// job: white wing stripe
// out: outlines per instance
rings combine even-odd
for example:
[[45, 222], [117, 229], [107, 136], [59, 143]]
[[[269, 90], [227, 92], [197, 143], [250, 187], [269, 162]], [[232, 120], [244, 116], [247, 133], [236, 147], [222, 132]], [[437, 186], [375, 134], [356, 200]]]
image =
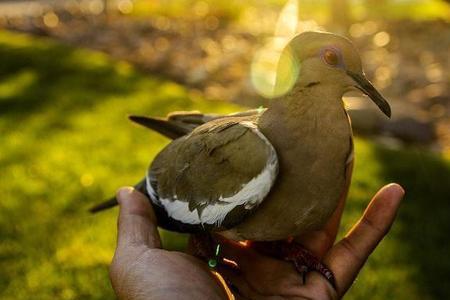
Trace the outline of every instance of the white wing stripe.
[[146, 180], [146, 187], [148, 194], [150, 197], [151, 201], [155, 204], [160, 205], [157, 194], [153, 188], [150, 182], [150, 179], [148, 174], [147, 173]]
[[189, 211], [189, 202], [177, 200], [176, 194], [173, 199], [169, 199], [159, 198], [158, 202], [156, 194], [147, 175], [147, 189], [153, 202], [164, 207], [170, 217], [186, 224], [215, 224], [220, 225], [229, 213], [237, 206], [244, 205], [245, 209], [251, 209], [262, 202], [269, 192], [275, 181], [278, 171], [278, 159], [274, 148], [263, 134], [259, 132], [255, 125], [247, 121], [240, 123], [249, 128], [263, 140], [268, 145], [270, 150], [269, 159], [265, 167], [261, 173], [252, 179], [242, 187], [242, 189], [232, 196], [224, 198], [222, 196], [218, 199], [220, 202], [204, 207], [200, 217], [197, 210]]

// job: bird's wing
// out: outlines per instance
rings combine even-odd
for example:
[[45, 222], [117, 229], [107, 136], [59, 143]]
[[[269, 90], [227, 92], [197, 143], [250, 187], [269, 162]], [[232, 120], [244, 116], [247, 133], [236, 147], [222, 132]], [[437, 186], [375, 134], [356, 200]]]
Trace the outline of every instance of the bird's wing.
[[154, 203], [164, 208], [169, 217], [184, 224], [199, 225], [211, 228], [228, 228], [240, 222], [249, 212], [260, 204], [269, 192], [276, 179], [278, 168], [278, 160], [275, 150], [268, 140], [257, 128], [257, 117], [228, 117], [213, 120], [198, 127], [189, 134], [174, 141], [159, 153], [153, 162], [147, 175], [147, 190]]
[[142, 116], [135, 116], [133, 115], [129, 117], [132, 121], [148, 128], [154, 130], [167, 137], [172, 139], [176, 139], [193, 131], [195, 128], [208, 122], [214, 120], [227, 117], [245, 117], [258, 115], [262, 113], [265, 109], [253, 109], [228, 115], [210, 114], [203, 114], [197, 111], [179, 111], [170, 113], [166, 118], [158, 118]]

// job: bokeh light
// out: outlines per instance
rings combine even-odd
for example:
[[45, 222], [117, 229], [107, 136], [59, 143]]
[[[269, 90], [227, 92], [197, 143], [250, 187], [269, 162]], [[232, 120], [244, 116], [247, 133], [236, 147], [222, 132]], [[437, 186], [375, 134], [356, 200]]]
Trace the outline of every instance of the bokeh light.
[[57, 27], [59, 23], [59, 18], [54, 12], [50, 11], [51, 12], [47, 12], [43, 17], [43, 21], [46, 26], [52, 28]]
[[[163, 117], [172, 111], [191, 110], [221, 114], [269, 106], [291, 90], [302, 69], [286, 45], [297, 33], [320, 29], [347, 36], [359, 51], [366, 75], [392, 105], [393, 115], [389, 120], [379, 113], [375, 105], [359, 92], [350, 93], [344, 98], [355, 135], [356, 162], [352, 185], [342, 221], [340, 237], [358, 219], [373, 194], [385, 183], [397, 181], [407, 189], [407, 195], [389, 235], [374, 252], [345, 299], [450, 299], [450, 289], [444, 283], [450, 280], [449, 240], [450, 186], [450, 6], [448, 0], [298, 0], [239, 1], [235, 0], [48, 0], [16, 1], [0, 1], [0, 186], [2, 193], [0, 204], [0, 299], [107, 299], [115, 298], [108, 279], [108, 269], [116, 242], [117, 209], [93, 217], [86, 212], [91, 205], [113, 196], [119, 186], [136, 184], [142, 178], [154, 156], [169, 142], [154, 132], [134, 126], [127, 121], [126, 115], [135, 114]], [[161, 230], [164, 247], [173, 250], [184, 250], [188, 236]], [[302, 138], [291, 138], [290, 143], [302, 143]], [[317, 126], [321, 126], [321, 118], [317, 118]]]
[[[267, 98], [274, 98], [282, 95], [288, 92], [292, 87], [298, 75], [298, 65], [289, 63], [294, 62], [292, 54], [287, 50], [283, 60], [280, 65], [280, 60], [283, 50], [289, 41], [298, 31], [298, 0], [289, 0], [283, 8], [276, 24], [274, 35], [263, 47], [256, 52], [251, 67], [251, 80], [254, 87], [258, 93]], [[282, 74], [284, 79], [282, 86], [276, 86], [278, 70]]]

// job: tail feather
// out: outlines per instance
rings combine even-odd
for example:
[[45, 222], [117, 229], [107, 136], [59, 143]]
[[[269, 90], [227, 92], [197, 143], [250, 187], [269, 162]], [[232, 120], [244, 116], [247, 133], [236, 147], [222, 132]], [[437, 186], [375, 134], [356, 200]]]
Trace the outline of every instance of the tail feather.
[[140, 116], [129, 116], [129, 119], [136, 123], [153, 130], [171, 139], [176, 139], [182, 136], [187, 134], [195, 128], [195, 126], [191, 126], [184, 124], [178, 124], [178, 123], [163, 119]]
[[113, 207], [117, 205], [118, 205], [118, 203], [116, 197], [112, 197], [114, 198], [111, 198], [90, 208], [89, 211], [91, 213], [96, 213]]
[[[186, 112], [181, 111], [179, 112], [174, 112], [168, 115], [167, 118], [156, 118], [141, 116], [129, 116], [129, 119], [134, 122], [150, 129], [154, 130], [167, 137], [172, 139], [176, 139], [189, 133], [197, 127], [212, 120], [229, 116], [240, 117], [255, 115], [262, 113], [260, 109], [255, 109], [228, 115], [202, 114], [196, 111]], [[96, 213], [113, 207], [119, 204], [115, 196], [105, 201], [96, 205], [88, 210], [92, 213]], [[135, 188], [147, 195], [145, 177], [142, 181], [135, 185]]]
[[208, 114], [203, 114], [197, 111], [184, 111], [172, 112], [165, 118], [158, 118], [132, 115], [128, 117], [130, 120], [138, 124], [153, 130], [171, 139], [176, 139], [189, 133], [199, 126], [213, 120], [223, 118], [228, 116], [233, 117], [243, 117], [261, 114], [265, 110], [253, 109], [228, 115]]
[[[95, 205], [89, 209], [89, 212], [94, 214], [95, 213], [111, 208], [119, 204], [118, 203], [116, 196], [111, 198], [105, 201]], [[146, 181], [146, 177], [139, 182], [139, 183], [134, 186], [134, 188], [142, 193], [147, 196]]]

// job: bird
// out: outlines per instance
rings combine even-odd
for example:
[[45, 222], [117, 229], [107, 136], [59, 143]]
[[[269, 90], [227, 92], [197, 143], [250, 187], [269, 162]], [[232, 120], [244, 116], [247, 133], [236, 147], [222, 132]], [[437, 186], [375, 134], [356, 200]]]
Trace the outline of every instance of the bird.
[[[130, 115], [132, 121], [162, 134], [172, 140], [153, 160], [144, 178], [134, 187], [148, 196], [157, 216], [159, 226], [168, 230], [209, 236], [217, 234], [227, 239], [239, 241], [246, 240], [280, 244], [278, 251], [283, 254], [283, 246], [298, 249], [298, 254], [292, 260], [300, 273], [305, 271], [304, 267], [318, 271], [334, 285], [334, 276], [330, 270], [311, 255], [305, 260], [305, 249], [283, 241], [322, 228], [336, 209], [340, 199], [349, 189], [354, 157], [352, 127], [342, 99], [345, 93], [356, 89], [367, 95], [387, 117], [391, 118], [391, 109], [387, 100], [380, 94], [366, 77], [358, 51], [348, 38], [328, 32], [309, 31], [301, 33], [291, 39], [282, 52], [281, 57], [290, 57], [289, 62], [299, 67], [290, 87], [285, 93], [271, 100], [266, 107], [225, 115], [204, 114], [199, 112], [174, 112], [163, 118]], [[90, 212], [97, 212], [116, 205], [118, 200], [113, 198], [92, 208]], [[282, 72], [277, 74], [277, 86], [285, 86], [287, 75]]]

